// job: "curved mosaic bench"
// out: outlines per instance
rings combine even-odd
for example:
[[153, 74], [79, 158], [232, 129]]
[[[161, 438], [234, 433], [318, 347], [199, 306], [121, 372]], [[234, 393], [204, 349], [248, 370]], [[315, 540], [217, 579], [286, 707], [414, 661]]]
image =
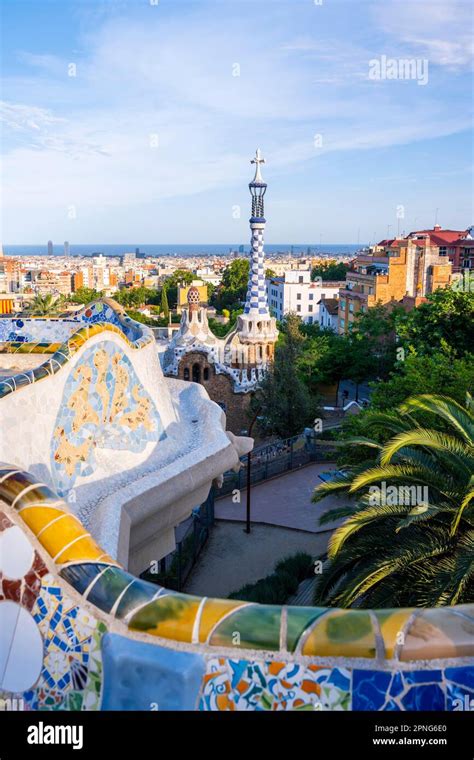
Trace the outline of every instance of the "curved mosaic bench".
[[[107, 555], [53, 491], [26, 472], [0, 464], [0, 535], [2, 564], [0, 582], [0, 630], [15, 612], [26, 621], [11, 628], [16, 631], [7, 653], [1, 690], [4, 698], [20, 698], [27, 709], [95, 709], [314, 710], [424, 710], [467, 709], [474, 697], [474, 605], [434, 609], [358, 610], [266, 606], [246, 602], [195, 597], [173, 592], [132, 576]], [[33, 655], [39, 635], [43, 641], [40, 655]], [[13, 576], [24, 558], [21, 576]]]
[[[33, 369], [18, 373], [0, 382], [0, 399], [20, 388], [38, 381], [59, 371], [88, 339], [103, 332], [110, 331], [115, 332], [127, 343], [130, 348], [139, 349], [154, 341], [153, 331], [149, 328], [127, 317], [121, 306], [111, 299], [102, 299], [86, 306], [72, 319], [40, 319], [28, 318], [7, 320], [21, 332], [28, 325], [33, 325], [36, 329], [40, 324], [42, 331], [45, 325], [56, 327], [61, 326], [71, 330], [70, 335], [61, 343], [34, 340], [32, 334], [26, 330], [24, 335], [19, 334], [21, 341], [8, 340], [0, 343], [0, 353], [41, 354], [52, 354], [51, 358]], [[5, 325], [0, 323], [4, 337], [8, 334]]]

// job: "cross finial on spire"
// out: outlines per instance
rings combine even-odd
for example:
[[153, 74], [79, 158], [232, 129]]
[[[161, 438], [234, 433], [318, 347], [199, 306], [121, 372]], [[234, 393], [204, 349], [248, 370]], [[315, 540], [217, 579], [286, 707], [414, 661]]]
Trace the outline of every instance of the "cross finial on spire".
[[263, 183], [263, 179], [261, 175], [260, 165], [264, 163], [266, 159], [262, 158], [260, 148], [257, 148], [255, 156], [251, 161], [251, 163], [256, 165], [255, 174], [255, 178], [254, 176], [253, 182]]

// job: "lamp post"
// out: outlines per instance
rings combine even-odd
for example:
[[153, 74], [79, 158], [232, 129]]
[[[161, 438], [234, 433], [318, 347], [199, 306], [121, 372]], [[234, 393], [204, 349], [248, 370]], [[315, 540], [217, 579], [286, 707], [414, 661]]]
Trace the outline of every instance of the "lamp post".
[[[248, 535], [251, 531], [251, 517], [251, 460], [251, 451], [249, 451], [247, 455], [247, 475], [246, 498], [246, 527], [244, 530]], [[252, 430], [254, 425], [258, 418], [260, 410], [260, 407], [256, 412], [251, 421], [248, 431], [248, 436], [251, 437]]]

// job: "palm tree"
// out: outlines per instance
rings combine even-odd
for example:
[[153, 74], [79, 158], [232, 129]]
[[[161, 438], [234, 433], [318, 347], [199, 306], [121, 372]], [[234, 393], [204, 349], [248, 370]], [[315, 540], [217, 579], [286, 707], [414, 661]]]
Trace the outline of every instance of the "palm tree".
[[30, 315], [40, 316], [57, 315], [61, 310], [64, 305], [65, 300], [63, 296], [56, 296], [52, 294], [44, 294], [46, 295], [37, 294], [30, 304], [28, 311]]
[[333, 534], [329, 542], [327, 563], [316, 588], [314, 602], [344, 607], [442, 606], [474, 601], [474, 406], [468, 394], [466, 408], [447, 397], [426, 394], [409, 398], [392, 413], [372, 413], [370, 427], [390, 432], [391, 438], [383, 445], [370, 438], [351, 439], [351, 443], [377, 449], [377, 461], [353, 467], [335, 480], [319, 486], [312, 498], [316, 502], [333, 493], [353, 497], [343, 508], [330, 510], [320, 520], [321, 524], [342, 517], [347, 518]]

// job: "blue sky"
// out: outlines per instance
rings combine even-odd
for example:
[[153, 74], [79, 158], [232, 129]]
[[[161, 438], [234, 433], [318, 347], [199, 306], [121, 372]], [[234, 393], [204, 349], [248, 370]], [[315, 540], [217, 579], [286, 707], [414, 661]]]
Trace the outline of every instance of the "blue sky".
[[[74, 243], [220, 243], [248, 241], [250, 158], [259, 145], [267, 161], [267, 242], [314, 243], [373, 242], [393, 232], [433, 225], [437, 211], [440, 224], [461, 230], [473, 223], [472, 148], [472, 13], [469, 0], [287, 0], [157, 0], [83, 0], [3, 0], [3, 166], [4, 182], [3, 243], [13, 244], [68, 240]], [[382, 58], [428, 60], [428, 83], [422, 86], [415, 80], [369, 79], [369, 61]]]

